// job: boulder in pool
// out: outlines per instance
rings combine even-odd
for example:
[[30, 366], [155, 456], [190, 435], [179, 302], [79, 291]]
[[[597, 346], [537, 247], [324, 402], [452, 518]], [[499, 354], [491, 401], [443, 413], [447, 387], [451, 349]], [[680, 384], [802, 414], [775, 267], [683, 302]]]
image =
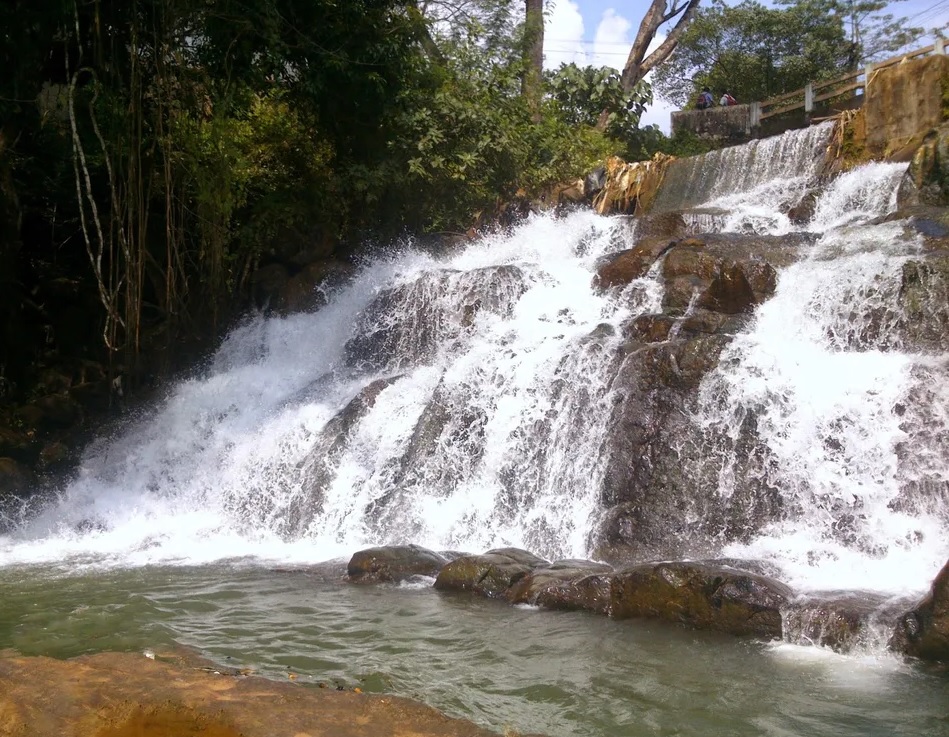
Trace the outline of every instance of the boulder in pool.
[[609, 576], [614, 569], [607, 564], [584, 560], [564, 560], [555, 562], [547, 567], [535, 569], [516, 582], [509, 590], [507, 596], [512, 603], [537, 605], [545, 608], [561, 610], [583, 610], [605, 615], [609, 608]]
[[912, 609], [900, 617], [890, 642], [890, 648], [929, 661], [949, 663], [949, 562], [947, 562], [935, 579], [929, 594], [925, 597]]
[[611, 576], [610, 597], [610, 614], [616, 618], [652, 618], [681, 623], [699, 629], [770, 638], [780, 638], [782, 634], [781, 610], [788, 605], [792, 592], [787, 586], [768, 577], [712, 562], [670, 562], [642, 564], [620, 570]]
[[350, 581], [358, 583], [374, 583], [402, 581], [415, 576], [435, 576], [448, 563], [447, 559], [435, 552], [416, 545], [388, 546], [371, 548], [359, 551], [352, 556], [347, 568], [347, 573]]
[[462, 556], [444, 566], [439, 573], [434, 584], [435, 589], [450, 591], [470, 591], [487, 597], [498, 598], [504, 597], [509, 589], [522, 578], [536, 568], [548, 565], [547, 561], [527, 551], [514, 548], [504, 548], [489, 551], [481, 555], [470, 555]]

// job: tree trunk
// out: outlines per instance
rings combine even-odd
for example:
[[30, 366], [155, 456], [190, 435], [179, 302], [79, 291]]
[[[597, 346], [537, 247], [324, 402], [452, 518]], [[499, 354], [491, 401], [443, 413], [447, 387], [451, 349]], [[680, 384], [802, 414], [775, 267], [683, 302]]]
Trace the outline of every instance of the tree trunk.
[[[673, 52], [682, 34], [698, 8], [700, 0], [652, 0], [642, 20], [621, 76], [622, 89], [628, 93], [655, 67], [667, 59]], [[677, 18], [675, 24], [668, 32], [664, 40], [647, 57], [647, 51], [662, 25]], [[597, 126], [598, 130], [605, 130], [609, 115], [604, 111], [600, 116]]]
[[525, 0], [526, 5], [525, 24], [525, 48], [524, 55], [525, 67], [522, 82], [522, 92], [531, 111], [531, 115], [534, 122], [539, 122], [541, 117], [544, 25], [543, 10], [543, 0]]

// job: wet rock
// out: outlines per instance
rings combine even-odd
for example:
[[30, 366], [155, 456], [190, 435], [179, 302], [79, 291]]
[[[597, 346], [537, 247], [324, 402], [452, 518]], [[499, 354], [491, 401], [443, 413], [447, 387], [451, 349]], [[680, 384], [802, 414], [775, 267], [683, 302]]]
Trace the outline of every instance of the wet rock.
[[890, 648], [925, 660], [949, 663], [949, 561], [935, 578], [928, 595], [913, 608], [900, 617], [890, 642]]
[[585, 610], [600, 614], [608, 614], [609, 596], [608, 578], [602, 574], [613, 573], [611, 565], [585, 560], [554, 561], [550, 566], [533, 570], [515, 583], [507, 593], [507, 598], [513, 603], [527, 603], [558, 610]]
[[438, 349], [461, 337], [482, 312], [507, 315], [527, 288], [526, 277], [517, 266], [505, 265], [463, 272], [449, 271], [427, 272], [411, 283], [382, 291], [355, 321], [352, 338], [346, 343], [347, 365], [365, 370], [399, 369], [426, 362], [432, 358]]
[[462, 556], [449, 563], [439, 572], [434, 585], [435, 589], [444, 590], [469, 591], [485, 596], [498, 598], [504, 597], [509, 589], [523, 577], [539, 566], [546, 566], [548, 562], [527, 551], [510, 548], [492, 550], [480, 555]]
[[772, 295], [776, 286], [776, 272], [773, 266], [757, 255], [756, 250], [763, 250], [757, 238], [736, 240], [744, 246], [738, 253], [721, 242], [707, 244], [705, 240], [691, 238], [679, 242], [669, 250], [663, 263], [663, 276], [667, 282], [663, 302], [664, 310], [673, 314], [683, 314], [694, 304], [699, 307], [727, 314], [736, 314], [749, 311]]
[[786, 606], [791, 596], [791, 590], [779, 582], [765, 577], [714, 564], [694, 562], [675, 562], [639, 565], [619, 571], [611, 576], [611, 615], [617, 618], [647, 617], [682, 623], [699, 629], [714, 630], [739, 635], [780, 638], [782, 634], [781, 609]]
[[583, 180], [583, 192], [586, 197], [591, 198], [606, 186], [607, 176], [607, 171], [605, 166], [600, 166], [585, 176]]
[[898, 202], [900, 207], [918, 205], [949, 206], [949, 126], [944, 125], [928, 133], [916, 150], [898, 192]]
[[35, 482], [35, 478], [30, 468], [9, 457], [0, 457], [0, 498], [28, 491]]
[[435, 576], [448, 563], [447, 559], [435, 552], [416, 545], [386, 546], [367, 549], [354, 554], [348, 564], [347, 571], [350, 581], [362, 583], [371, 583], [400, 581], [416, 576]]
[[290, 277], [290, 273], [285, 265], [278, 263], [272, 263], [261, 267], [255, 271], [252, 277], [252, 289], [255, 303], [262, 308], [278, 301]]
[[689, 230], [688, 226], [682, 214], [678, 212], [672, 211], [668, 212], [644, 214], [636, 219], [636, 232], [637, 238], [642, 239], [650, 238], [671, 239], [681, 238], [687, 234]]
[[791, 643], [827, 647], [837, 652], [848, 653], [861, 643], [871, 644], [874, 626], [880, 626], [881, 620], [892, 624], [897, 615], [888, 604], [888, 597], [870, 592], [830, 592], [825, 594], [816, 593], [796, 598], [787, 608], [784, 619], [784, 639]]
[[903, 312], [903, 317], [898, 327], [898, 331], [907, 347], [933, 352], [943, 352], [949, 349], [949, 253], [934, 253], [923, 259], [912, 259], [903, 265], [899, 299]]
[[17, 413], [27, 427], [42, 430], [68, 429], [79, 423], [82, 418], [82, 408], [80, 404], [67, 394], [43, 396], [28, 405], [18, 408]]
[[[722, 265], [700, 300], [699, 305], [707, 309], [727, 314], [737, 314], [751, 310], [759, 301], [744, 271], [743, 264], [732, 263]], [[773, 269], [771, 269], [771, 293], [776, 282]]]
[[677, 322], [673, 316], [651, 314], [638, 316], [624, 328], [624, 337], [638, 342], [649, 343], [664, 341], [668, 338], [670, 331]]
[[0, 457], [12, 458], [22, 463], [31, 464], [36, 459], [36, 444], [33, 437], [29, 434], [0, 425]]
[[[291, 538], [302, 534], [313, 519], [321, 513], [325, 490], [334, 477], [340, 454], [347, 444], [351, 434], [362, 418], [371, 410], [380, 394], [401, 377], [395, 376], [376, 380], [367, 385], [334, 416], [319, 433], [311, 450], [301, 465], [303, 492], [290, 500], [279, 516], [282, 521], [281, 532]], [[272, 503], [270, 494], [259, 497], [248, 495], [247, 504], [255, 504], [261, 514], [260, 506]]]
[[604, 257], [598, 265], [596, 274], [594, 278], [594, 286], [603, 289], [628, 286], [633, 280], [644, 277], [651, 267], [673, 244], [669, 239], [658, 237], [648, 237], [639, 240], [634, 247]]

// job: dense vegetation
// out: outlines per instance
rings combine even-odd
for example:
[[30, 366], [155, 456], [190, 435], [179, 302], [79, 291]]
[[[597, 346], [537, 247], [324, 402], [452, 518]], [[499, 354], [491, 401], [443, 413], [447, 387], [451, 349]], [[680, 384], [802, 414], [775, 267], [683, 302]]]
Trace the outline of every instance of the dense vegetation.
[[[0, 6], [0, 36], [5, 72], [0, 82], [0, 397], [32, 387], [37, 366], [101, 356], [105, 344], [114, 374], [136, 375], [143, 349], [207, 333], [246, 303], [259, 267], [297, 249], [331, 258], [370, 235], [465, 230], [522, 190], [534, 194], [554, 182], [578, 175], [620, 147], [608, 134], [633, 134], [649, 90], [643, 83], [627, 94], [604, 95], [603, 78], [594, 99], [576, 84], [556, 97], [527, 95], [523, 4], [493, 0], [453, 4], [465, 11], [446, 18], [448, 4], [363, 0], [13, 0]], [[606, 136], [576, 111], [583, 104], [617, 108]]]
[[833, 78], [891, 54], [920, 37], [924, 31], [909, 25], [909, 21], [883, 12], [888, 3], [877, 0], [780, 0], [773, 7], [751, 0], [736, 3], [713, 0], [710, 4], [698, 10], [682, 36], [671, 61], [657, 69], [655, 84], [657, 92], [666, 99], [681, 106], [687, 106], [704, 86], [708, 86], [718, 96], [727, 89], [741, 102], [765, 99], [801, 88], [808, 82]]

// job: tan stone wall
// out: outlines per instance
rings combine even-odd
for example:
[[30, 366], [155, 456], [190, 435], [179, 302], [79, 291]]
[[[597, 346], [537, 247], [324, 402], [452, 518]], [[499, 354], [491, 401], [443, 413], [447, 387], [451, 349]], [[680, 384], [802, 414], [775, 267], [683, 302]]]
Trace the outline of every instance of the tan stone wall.
[[872, 72], [867, 89], [865, 105], [868, 149], [873, 156], [886, 155], [906, 145], [912, 139], [939, 125], [943, 120], [943, 86], [949, 79], [949, 55], [932, 55]]

